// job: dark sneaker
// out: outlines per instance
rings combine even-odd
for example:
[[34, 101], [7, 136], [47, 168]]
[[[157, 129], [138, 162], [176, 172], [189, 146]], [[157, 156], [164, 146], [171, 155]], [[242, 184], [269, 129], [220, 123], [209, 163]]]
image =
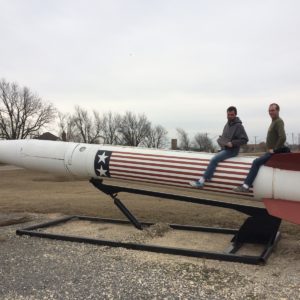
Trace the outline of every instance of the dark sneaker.
[[189, 184], [190, 185], [195, 188], [202, 189], [204, 187], [204, 183], [202, 183], [198, 181], [190, 181]]
[[241, 186], [238, 186], [234, 188], [233, 189], [234, 192], [243, 193], [247, 193], [251, 192], [249, 190], [249, 188], [245, 188], [243, 185], [239, 185]]

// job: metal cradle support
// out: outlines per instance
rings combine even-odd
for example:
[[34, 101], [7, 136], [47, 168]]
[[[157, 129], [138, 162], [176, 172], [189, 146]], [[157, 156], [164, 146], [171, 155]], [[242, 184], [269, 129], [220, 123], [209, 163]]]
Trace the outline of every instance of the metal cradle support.
[[[280, 235], [279, 230], [281, 219], [269, 215], [266, 209], [262, 208], [213, 200], [159, 192], [141, 189], [130, 188], [121, 186], [106, 185], [101, 180], [92, 178], [90, 181], [97, 189], [111, 197], [118, 208], [126, 217], [129, 221], [104, 218], [81, 216], [72, 216], [49, 222], [17, 230], [17, 235], [28, 235], [67, 241], [80, 242], [117, 247], [121, 247], [129, 249], [188, 256], [237, 262], [252, 264], [261, 264], [266, 262], [273, 249], [278, 241]], [[239, 229], [234, 229], [198, 226], [172, 224], [168, 225], [173, 229], [178, 230], [195, 231], [228, 234], [233, 235], [229, 249], [223, 252], [204, 251], [182, 248], [167, 247], [145, 244], [130, 243], [108, 240], [94, 239], [67, 235], [53, 234], [41, 231], [40, 229], [60, 224], [74, 219], [117, 224], [131, 224], [140, 230], [154, 224], [149, 222], [140, 222], [117, 197], [120, 192], [143, 195], [192, 203], [226, 208], [235, 210], [249, 216], [244, 222]], [[263, 245], [263, 250], [258, 256], [237, 254], [244, 244], [258, 244]]]

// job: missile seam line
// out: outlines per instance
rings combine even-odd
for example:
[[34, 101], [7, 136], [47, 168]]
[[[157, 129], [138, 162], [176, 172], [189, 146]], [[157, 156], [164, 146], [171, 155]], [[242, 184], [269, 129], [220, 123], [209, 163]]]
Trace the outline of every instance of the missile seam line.
[[35, 159], [34, 158], [42, 159], [46, 159], [55, 160], [64, 161], [64, 158], [60, 158], [50, 157], [39, 156], [25, 155], [21, 154], [21, 159], [31, 158]]

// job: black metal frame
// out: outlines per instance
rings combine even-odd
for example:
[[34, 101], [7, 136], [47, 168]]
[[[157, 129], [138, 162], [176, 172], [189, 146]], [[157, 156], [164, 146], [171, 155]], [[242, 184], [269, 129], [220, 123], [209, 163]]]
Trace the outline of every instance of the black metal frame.
[[[88, 243], [113, 247], [121, 247], [129, 249], [195, 257], [253, 264], [261, 264], [266, 262], [272, 251], [279, 239], [280, 233], [278, 231], [281, 223], [281, 219], [271, 216], [267, 213], [266, 209], [262, 208], [244, 205], [180, 195], [152, 191], [119, 186], [115, 186], [103, 184], [102, 180], [92, 178], [90, 182], [99, 190], [110, 196], [114, 201], [114, 203], [127, 218], [128, 220], [123, 220], [93, 217], [83, 216], [71, 216], [17, 230], [17, 235], [26, 235], [67, 241]], [[139, 222], [121, 201], [117, 196], [119, 192], [123, 192], [156, 197], [199, 204], [226, 208], [236, 210], [249, 216], [239, 229], [234, 229], [196, 226], [173, 224], [168, 225], [173, 229], [178, 230], [198, 231], [205, 232], [228, 234], [234, 235], [228, 250], [224, 252], [216, 252], [179, 248], [150, 245], [97, 239], [67, 235], [54, 234], [38, 231], [40, 229], [61, 224], [73, 220], [82, 220], [111, 223], [116, 224], [131, 224], [140, 230], [155, 223]], [[256, 256], [246, 255], [240, 255], [236, 252], [246, 243], [264, 245], [264, 248], [260, 255]]]

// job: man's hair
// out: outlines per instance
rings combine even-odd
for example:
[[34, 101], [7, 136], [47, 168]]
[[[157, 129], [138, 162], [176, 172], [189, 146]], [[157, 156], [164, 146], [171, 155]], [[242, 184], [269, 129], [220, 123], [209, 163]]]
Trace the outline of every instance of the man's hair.
[[237, 116], [237, 111], [236, 107], [232, 106], [230, 106], [229, 108], [228, 106], [227, 112], [231, 112], [234, 111]]
[[271, 103], [269, 106], [269, 107], [274, 105], [275, 106], [277, 111], [280, 111], [280, 106], [276, 103]]

